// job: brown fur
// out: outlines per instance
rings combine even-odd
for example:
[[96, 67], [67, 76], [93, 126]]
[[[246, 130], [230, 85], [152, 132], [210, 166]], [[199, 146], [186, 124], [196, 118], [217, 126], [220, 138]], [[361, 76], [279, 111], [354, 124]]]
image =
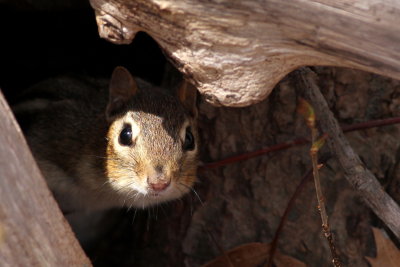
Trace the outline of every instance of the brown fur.
[[[109, 94], [104, 81], [85, 81], [62, 77], [44, 82], [25, 93], [22, 101], [13, 108], [17, 117], [23, 124], [26, 137], [33, 153], [53, 193], [64, 211], [91, 210], [122, 206], [144, 207], [177, 198], [190, 190], [196, 178], [198, 138], [196, 120], [193, 110], [188, 110], [187, 105], [196, 101], [170, 95], [167, 91], [150, 85], [139, 80], [132, 83], [125, 69], [120, 68], [114, 72], [111, 85], [115, 84], [119, 87], [113, 91], [112, 85]], [[132, 123], [138, 126], [139, 132], [134, 141], [134, 145], [130, 147], [122, 146], [118, 143], [118, 137], [124, 123]], [[191, 127], [196, 142], [194, 151], [183, 151], [182, 146], [186, 126]], [[148, 179], [168, 179], [172, 184], [163, 192], [152, 192], [148, 184]], [[128, 87], [139, 86], [130, 92], [124, 92], [124, 78]], [[193, 97], [193, 93], [189, 93], [187, 97]]]

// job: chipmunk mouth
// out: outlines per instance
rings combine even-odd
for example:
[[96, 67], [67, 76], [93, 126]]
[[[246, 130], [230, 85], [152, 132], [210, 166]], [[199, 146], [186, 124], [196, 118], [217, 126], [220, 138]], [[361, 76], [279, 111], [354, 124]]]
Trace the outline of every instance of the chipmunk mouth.
[[151, 197], [158, 198], [162, 197], [167, 196], [173, 191], [172, 188], [172, 186], [168, 185], [168, 186], [162, 189], [156, 190], [152, 188], [149, 187], [148, 189], [148, 193], [147, 195]]
[[162, 190], [154, 190], [148, 186], [139, 191], [135, 190], [134, 196], [130, 195], [131, 196], [129, 200], [124, 202], [124, 205], [131, 207], [143, 208], [143, 209], [148, 207], [153, 206], [176, 199], [187, 193], [184, 189], [180, 188], [178, 183], [171, 182], [169, 186]]

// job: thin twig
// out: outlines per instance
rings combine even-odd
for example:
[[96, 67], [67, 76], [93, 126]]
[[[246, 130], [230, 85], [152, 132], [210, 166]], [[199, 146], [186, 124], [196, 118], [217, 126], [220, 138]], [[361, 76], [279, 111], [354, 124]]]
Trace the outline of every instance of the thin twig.
[[396, 202], [382, 189], [382, 187], [375, 177], [364, 165], [357, 154], [353, 150], [344, 136], [340, 127], [329, 108], [316, 82], [316, 74], [307, 68], [303, 68], [297, 72], [298, 78], [297, 86], [303, 91], [306, 98], [309, 99], [317, 114], [322, 131], [329, 135], [328, 143], [332, 152], [337, 158], [344, 172], [346, 178], [364, 201], [381, 220], [389, 227], [396, 237], [400, 239], [400, 208]]
[[318, 204], [318, 209], [321, 217], [322, 225], [322, 229], [326, 238], [328, 242], [332, 258], [332, 262], [335, 267], [341, 267], [340, 261], [337, 255], [336, 249], [334, 243], [333, 236], [330, 230], [327, 213], [326, 211], [324, 197], [322, 191], [320, 180], [318, 161], [318, 152], [325, 142], [327, 135], [325, 134], [318, 138], [318, 130], [316, 126], [316, 117], [314, 109], [307, 101], [302, 98], [300, 98], [298, 109], [298, 112], [304, 116], [307, 125], [311, 132], [312, 140], [310, 151], [310, 155], [312, 163], [313, 174], [316, 193]]
[[283, 150], [297, 145], [302, 145], [310, 142], [308, 140], [304, 138], [299, 138], [292, 141], [282, 143], [251, 152], [248, 152], [217, 161], [204, 164], [201, 168], [209, 169], [216, 168], [222, 166], [223, 166], [237, 162], [242, 161], [260, 156], [271, 152]]
[[330, 231], [329, 224], [325, 224], [327, 225], [322, 225], [323, 231], [326, 238], [328, 242], [331, 253], [332, 258], [332, 262], [335, 267], [340, 267], [342, 266], [339, 258], [337, 254], [332, 232]]
[[[325, 207], [325, 203], [321, 187], [318, 163], [318, 150], [315, 150], [311, 148], [310, 150], [310, 154], [312, 162], [313, 172], [314, 181], [316, 192], [317, 199], [318, 203], [318, 207], [321, 217], [322, 222], [322, 226], [328, 226], [328, 218]], [[312, 140], [312, 144], [316, 143], [318, 138], [318, 131], [316, 127], [313, 127], [311, 130]]]
[[275, 232], [271, 245], [268, 262], [265, 266], [266, 267], [272, 267], [273, 260], [275, 252], [277, 248], [277, 244], [281, 233], [285, 224], [290, 211], [293, 206], [295, 201], [298, 197], [303, 188], [306, 183], [312, 176], [312, 169], [310, 169], [303, 177], [301, 180], [300, 184], [297, 186], [295, 191], [290, 199], [282, 216], [279, 223], [278, 227]]
[[342, 131], [345, 132], [349, 132], [366, 129], [377, 127], [385, 126], [400, 123], [400, 117], [394, 117], [392, 118], [380, 119], [357, 123], [350, 125], [343, 125], [342, 127]]
[[332, 258], [332, 262], [335, 267], [341, 267], [341, 263], [337, 254], [336, 249], [333, 238], [330, 228], [328, 220], [327, 212], [326, 211], [324, 198], [321, 187], [320, 180], [318, 161], [318, 149], [313, 149], [314, 144], [318, 142], [318, 132], [315, 126], [311, 129], [312, 135], [312, 147], [310, 151], [310, 155], [312, 160], [313, 174], [316, 192], [318, 204], [318, 209], [321, 215], [322, 227], [324, 234], [328, 242]]
[[[220, 160], [208, 163], [206, 163], [199, 168], [203, 169], [211, 169], [219, 167], [257, 157], [273, 152], [287, 149], [291, 147], [302, 145], [309, 143], [309, 140], [302, 138], [298, 138], [288, 142], [278, 144], [268, 147], [260, 149], [255, 151], [247, 152]], [[400, 123], [400, 117], [393, 117], [395, 118], [390, 118], [375, 120], [348, 125], [344, 125], [342, 128], [343, 132], [349, 132], [368, 129], [371, 128], [384, 126], [396, 124]]]
[[[268, 261], [265, 267], [272, 267], [273, 259], [275, 252], [277, 248], [277, 244], [281, 233], [283, 231], [283, 227], [284, 227], [288, 216], [295, 203], [295, 201], [299, 196], [306, 184], [312, 177], [312, 171], [313, 171], [312, 167], [311, 167], [302, 178], [300, 182], [297, 186], [294, 193], [293, 194], [287, 204], [284, 212], [281, 218], [278, 226], [276, 230], [273, 238], [271, 244], [270, 252]], [[321, 164], [325, 164], [331, 157], [332, 156], [328, 153], [324, 155], [320, 159], [319, 163]]]

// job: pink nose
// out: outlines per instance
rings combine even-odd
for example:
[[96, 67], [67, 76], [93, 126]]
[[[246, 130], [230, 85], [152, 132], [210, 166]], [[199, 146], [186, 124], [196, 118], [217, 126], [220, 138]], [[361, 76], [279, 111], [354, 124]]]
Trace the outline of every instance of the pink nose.
[[170, 185], [170, 181], [158, 181], [156, 182], [150, 182], [148, 183], [151, 189], [157, 192], [160, 192], [164, 190]]

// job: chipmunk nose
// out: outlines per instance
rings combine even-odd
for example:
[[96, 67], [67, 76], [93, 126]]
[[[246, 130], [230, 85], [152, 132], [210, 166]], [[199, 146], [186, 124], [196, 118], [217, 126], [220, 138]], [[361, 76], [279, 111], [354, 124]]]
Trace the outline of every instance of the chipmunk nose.
[[153, 183], [149, 183], [149, 185], [154, 191], [159, 192], [163, 191], [164, 190], [169, 186], [170, 182], [171, 181], [164, 181], [166, 182], [162, 181], [164, 182]]
[[166, 178], [162, 173], [158, 173], [155, 175], [150, 176], [147, 178], [147, 182], [150, 188], [156, 192], [160, 192], [166, 189], [170, 184], [170, 179]]

